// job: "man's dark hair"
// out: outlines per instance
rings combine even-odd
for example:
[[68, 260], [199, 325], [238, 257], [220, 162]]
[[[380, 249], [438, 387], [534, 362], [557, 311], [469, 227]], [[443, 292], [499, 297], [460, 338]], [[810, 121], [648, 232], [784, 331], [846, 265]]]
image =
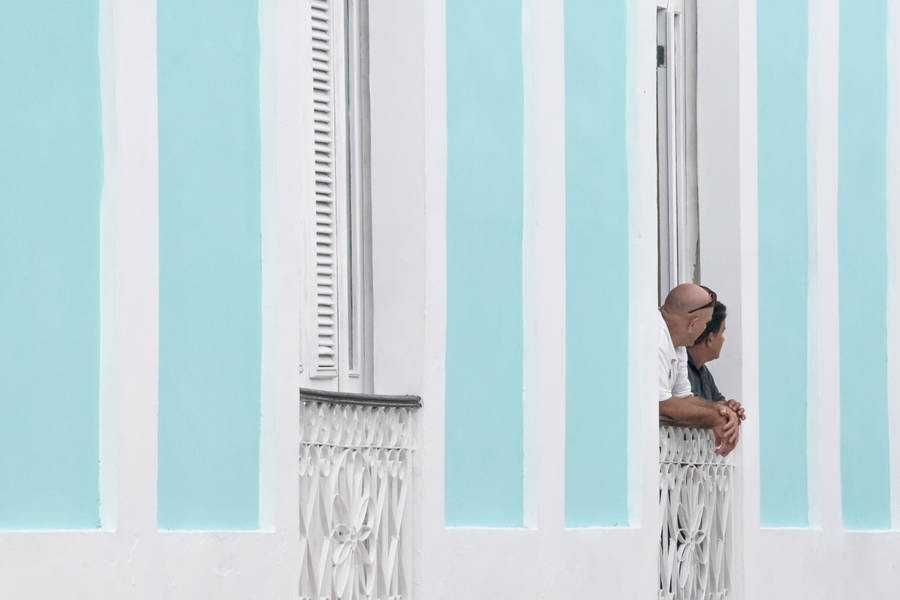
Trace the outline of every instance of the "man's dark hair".
[[717, 334], [720, 331], [722, 323], [727, 316], [727, 309], [725, 304], [717, 300], [713, 310], [713, 314], [705, 329], [695, 341], [694, 345], [700, 344], [704, 341], [711, 335]]

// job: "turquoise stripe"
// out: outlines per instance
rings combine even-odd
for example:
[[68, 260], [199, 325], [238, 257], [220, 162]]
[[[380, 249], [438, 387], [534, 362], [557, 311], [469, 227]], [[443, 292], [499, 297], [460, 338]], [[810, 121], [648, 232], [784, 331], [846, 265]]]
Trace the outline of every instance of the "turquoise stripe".
[[454, 0], [447, 3], [447, 315], [445, 441], [445, 518], [448, 525], [521, 526], [523, 522], [522, 287], [523, 170], [523, 69], [521, 39], [522, 13], [520, 0]]
[[808, 27], [807, 3], [776, 0], [758, 0], [758, 127], [759, 331], [760, 512], [761, 525], [770, 526], [808, 526], [807, 433], [808, 214], [807, 201], [807, 85]]
[[0, 25], [0, 271], [0, 528], [99, 528], [98, 448], [99, 390], [99, 213], [103, 176], [97, 2], [42, 0], [5, 3]]
[[887, 50], [886, 42], [887, 6], [885, 0], [843, 0], [840, 7], [838, 248], [840, 285], [841, 457], [842, 501], [844, 524], [847, 529], [886, 529], [890, 527], [890, 485], [887, 388], [887, 350], [886, 307], [887, 288], [886, 203]]
[[169, 529], [252, 529], [258, 526], [261, 317], [259, 44], [256, 2], [158, 0], [159, 153], [159, 344], [159, 527]]
[[624, 0], [566, 0], [565, 7], [566, 196], [566, 526], [627, 526], [628, 343], [629, 283], [627, 167], [626, 162], [626, 4]]

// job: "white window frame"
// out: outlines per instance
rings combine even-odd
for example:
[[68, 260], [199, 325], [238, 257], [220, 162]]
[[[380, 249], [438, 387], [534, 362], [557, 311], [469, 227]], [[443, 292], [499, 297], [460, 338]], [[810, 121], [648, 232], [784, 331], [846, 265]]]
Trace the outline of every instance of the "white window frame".
[[700, 283], [699, 244], [699, 204], [697, 178], [696, 78], [697, 68], [697, 0], [657, 0], [657, 124], [659, 283], [659, 303], [676, 284], [687, 282]]
[[[330, 286], [333, 315], [329, 319], [334, 363], [320, 361], [322, 316], [319, 310], [318, 286], [322, 285], [321, 241], [321, 212], [317, 212], [317, 189], [303, 198], [304, 248], [309, 254], [304, 257], [305, 274], [301, 278], [301, 294], [300, 369], [302, 386], [331, 391], [369, 393], [373, 392], [372, 323], [372, 297], [369, 72], [368, 0], [307, 0], [314, 15], [328, 14], [327, 41], [319, 37], [312, 42], [328, 50], [313, 54], [320, 62], [327, 59], [330, 121], [324, 129], [318, 122], [312, 153], [313, 173], [318, 188], [322, 183], [318, 152], [325, 146], [330, 149], [327, 183], [333, 203], [332, 221], [327, 224], [333, 263], [324, 278]], [[313, 27], [322, 27], [322, 21], [312, 18]]]

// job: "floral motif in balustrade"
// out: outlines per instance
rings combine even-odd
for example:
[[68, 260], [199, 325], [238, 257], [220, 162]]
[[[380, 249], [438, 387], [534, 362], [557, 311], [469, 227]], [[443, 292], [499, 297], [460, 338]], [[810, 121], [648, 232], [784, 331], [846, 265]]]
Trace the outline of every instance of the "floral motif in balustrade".
[[410, 409], [344, 405], [308, 402], [301, 405], [300, 483], [301, 600], [403, 600], [408, 598], [408, 516], [411, 487], [412, 430]]
[[712, 431], [677, 427], [660, 427], [659, 498], [659, 511], [661, 527], [659, 562], [659, 598], [667, 600], [726, 600], [729, 596], [731, 573], [731, 513], [733, 470], [732, 462], [716, 455]]

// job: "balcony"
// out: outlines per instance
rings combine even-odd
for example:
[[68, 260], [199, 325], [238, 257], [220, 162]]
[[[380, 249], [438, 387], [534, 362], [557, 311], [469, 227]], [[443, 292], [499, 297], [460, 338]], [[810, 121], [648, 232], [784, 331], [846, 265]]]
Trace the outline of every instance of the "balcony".
[[300, 566], [299, 596], [301, 600], [352, 599], [404, 600], [409, 598], [411, 554], [409, 516], [413, 494], [412, 467], [414, 411], [422, 405], [419, 397], [396, 397], [335, 393], [301, 389], [299, 468], [300, 506]]
[[661, 423], [659, 430], [659, 521], [661, 525], [659, 556], [659, 598], [669, 600], [724, 600], [730, 597], [733, 549], [732, 498], [734, 467], [732, 459], [716, 455], [713, 433], [707, 429], [694, 429]]

